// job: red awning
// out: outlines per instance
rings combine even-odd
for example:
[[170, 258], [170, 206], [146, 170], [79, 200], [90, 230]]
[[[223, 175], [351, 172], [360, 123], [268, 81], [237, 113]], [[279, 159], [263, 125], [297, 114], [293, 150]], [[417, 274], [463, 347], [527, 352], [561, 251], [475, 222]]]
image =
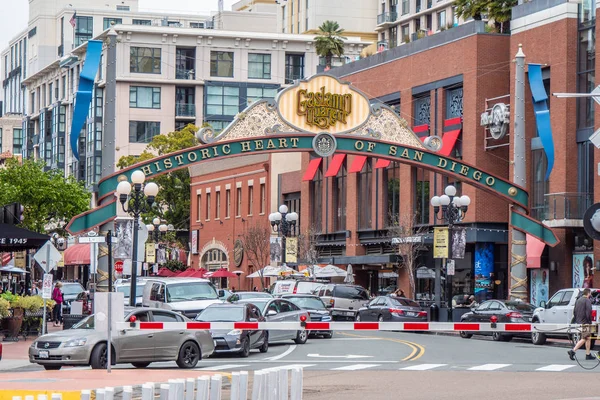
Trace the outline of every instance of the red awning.
[[8, 252], [4, 253], [2, 253], [1, 264], [1, 266], [4, 266], [8, 264], [12, 258], [12, 254]]
[[325, 177], [335, 177], [338, 173], [343, 163], [346, 156], [345, 154], [335, 154], [332, 159], [328, 169], [325, 175]]
[[367, 159], [367, 156], [355, 156], [355, 157], [350, 167], [348, 172], [350, 173], [354, 173], [361, 172]]
[[444, 121], [444, 131], [442, 140], [443, 144], [441, 150], [440, 148], [439, 154], [446, 156], [449, 156], [452, 152], [454, 148], [462, 130], [462, 118], [460, 117], [448, 119]]
[[545, 243], [538, 239], [528, 234], [526, 236], [527, 245], [526, 243], [527, 263], [527, 268], [541, 268], [541, 256], [543, 252], [545, 247]]
[[378, 159], [375, 166], [376, 169], [381, 168], [386, 168], [390, 165], [391, 161], [383, 159]]
[[313, 180], [320, 165], [322, 161], [322, 158], [315, 158], [310, 161], [307, 170], [306, 170], [302, 180], [305, 181], [311, 181]]
[[427, 124], [424, 124], [416, 126], [413, 127], [413, 131], [419, 138], [423, 137], [427, 137], [429, 133], [429, 125]]
[[85, 243], [81, 244], [76, 244], [67, 248], [64, 252], [64, 266], [73, 265], [86, 265], [90, 264], [90, 244]]

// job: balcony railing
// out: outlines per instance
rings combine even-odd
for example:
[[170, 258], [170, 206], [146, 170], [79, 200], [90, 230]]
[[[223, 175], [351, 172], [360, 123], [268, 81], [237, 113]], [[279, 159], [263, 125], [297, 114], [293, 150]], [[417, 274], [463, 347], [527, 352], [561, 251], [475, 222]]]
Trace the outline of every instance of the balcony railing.
[[176, 106], [176, 117], [195, 117], [196, 106], [193, 104], [177, 103]]
[[192, 69], [185, 69], [177, 68], [176, 71], [176, 79], [191, 80], [195, 79], [195, 71]]
[[389, 43], [387, 40], [377, 41], [377, 52], [381, 52], [385, 51], [389, 49]]
[[397, 17], [397, 12], [385, 12], [383, 13], [378, 15], [377, 18], [377, 24], [379, 25], [396, 21]]
[[582, 226], [583, 218], [585, 212], [592, 203], [592, 195], [589, 193], [577, 193], [571, 192], [569, 193], [555, 193], [545, 194], [545, 212], [543, 218], [551, 226], [557, 227], [562, 226], [566, 227], [575, 226]]

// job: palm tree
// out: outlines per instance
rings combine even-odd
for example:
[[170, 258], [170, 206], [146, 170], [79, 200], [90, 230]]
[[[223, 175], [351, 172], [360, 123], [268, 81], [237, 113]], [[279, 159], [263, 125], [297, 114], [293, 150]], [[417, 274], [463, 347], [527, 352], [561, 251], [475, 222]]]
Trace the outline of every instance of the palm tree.
[[344, 30], [340, 28], [339, 24], [334, 21], [326, 20], [319, 28], [319, 33], [316, 39], [316, 51], [318, 55], [325, 58], [326, 64], [326, 68], [330, 70], [333, 56], [341, 57], [344, 53], [344, 41], [346, 38], [342, 36]]
[[487, 13], [489, 6], [489, 0], [457, 0], [454, 4], [456, 8], [457, 15], [466, 19], [471, 18], [471, 17], [475, 20], [482, 20], [482, 14]]

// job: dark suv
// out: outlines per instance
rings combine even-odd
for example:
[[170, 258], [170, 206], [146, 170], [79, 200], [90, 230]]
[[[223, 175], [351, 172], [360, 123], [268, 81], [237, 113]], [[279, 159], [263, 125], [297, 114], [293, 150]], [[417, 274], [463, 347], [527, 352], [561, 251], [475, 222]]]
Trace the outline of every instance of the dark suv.
[[330, 305], [332, 320], [348, 320], [355, 321], [358, 310], [366, 304], [369, 300], [369, 295], [366, 289], [360, 286], [344, 284], [329, 284], [319, 287], [314, 293], [320, 297], [326, 305]]

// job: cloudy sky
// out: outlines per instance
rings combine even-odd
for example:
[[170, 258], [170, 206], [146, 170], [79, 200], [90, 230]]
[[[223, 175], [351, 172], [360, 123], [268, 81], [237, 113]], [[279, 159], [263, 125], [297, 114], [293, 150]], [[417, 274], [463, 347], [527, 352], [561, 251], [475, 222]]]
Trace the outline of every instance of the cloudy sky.
[[[0, 49], [4, 49], [7, 45], [9, 40], [26, 28], [28, 16], [28, 0], [0, 0], [0, 3], [10, 3], [10, 8], [3, 4], [0, 14]], [[140, 9], [154, 12], [167, 11], [179, 13], [184, 13], [189, 11], [194, 13], [216, 11], [218, 0], [139, 0]], [[237, 0], [224, 0], [225, 10], [231, 9], [231, 5]], [[68, 0], [64, 1], [68, 4]]]

